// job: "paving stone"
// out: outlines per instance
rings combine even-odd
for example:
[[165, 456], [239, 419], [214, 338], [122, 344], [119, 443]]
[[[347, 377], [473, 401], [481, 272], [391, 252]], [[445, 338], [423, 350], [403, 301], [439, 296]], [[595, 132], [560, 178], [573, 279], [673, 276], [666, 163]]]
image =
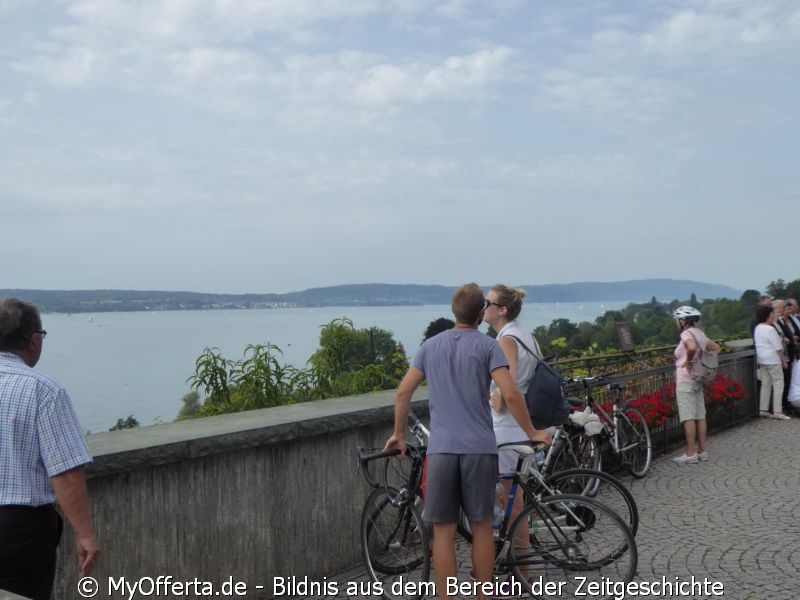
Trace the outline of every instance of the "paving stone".
[[[785, 421], [756, 419], [713, 436], [709, 439], [710, 461], [694, 465], [677, 465], [670, 459], [679, 452], [655, 458], [651, 473], [641, 480], [622, 477], [637, 501], [640, 517], [637, 545], [639, 554], [637, 579], [641, 581], [702, 579], [706, 577], [724, 584], [724, 598], [738, 600], [789, 600], [796, 596], [796, 581], [800, 568], [800, 440], [800, 419]], [[467, 581], [470, 565], [469, 547], [463, 542], [458, 542], [458, 577]], [[348, 577], [365, 579], [366, 575], [353, 572]]]

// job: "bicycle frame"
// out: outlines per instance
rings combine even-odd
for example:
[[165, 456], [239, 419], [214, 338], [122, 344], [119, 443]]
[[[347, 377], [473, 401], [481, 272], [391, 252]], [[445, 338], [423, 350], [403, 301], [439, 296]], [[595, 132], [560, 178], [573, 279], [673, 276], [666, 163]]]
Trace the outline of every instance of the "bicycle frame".
[[496, 542], [496, 552], [495, 569], [506, 570], [513, 566], [544, 564], [551, 562], [543, 558], [539, 560], [529, 559], [525, 560], [509, 561], [507, 557], [510, 546], [513, 541], [508, 536], [508, 529], [512, 524], [511, 515], [517, 492], [521, 489], [532, 501], [537, 514], [554, 538], [558, 540], [559, 547], [563, 552], [567, 551], [564, 532], [586, 527], [584, 520], [576, 513], [569, 509], [564, 519], [568, 516], [574, 520], [574, 524], [567, 526], [561, 525], [551, 516], [543, 512], [539, 503], [539, 494], [524, 480], [523, 476], [532, 476], [544, 489], [548, 489], [541, 473], [526, 463], [532, 457], [533, 449], [526, 445], [510, 445], [505, 448], [516, 451], [519, 455], [517, 467], [515, 471], [498, 475], [497, 481], [511, 480], [511, 484], [504, 513], [504, 517], [498, 532], [498, 538]]
[[641, 441], [637, 440], [623, 447], [619, 446], [619, 433], [618, 425], [620, 417], [627, 420], [627, 418], [619, 406], [619, 401], [622, 394], [622, 387], [618, 387], [606, 386], [614, 392], [612, 403], [611, 415], [608, 414], [599, 403], [595, 401], [591, 394], [590, 387], [586, 378], [582, 380], [585, 393], [586, 405], [600, 418], [610, 445], [615, 454], [619, 455], [638, 446]]

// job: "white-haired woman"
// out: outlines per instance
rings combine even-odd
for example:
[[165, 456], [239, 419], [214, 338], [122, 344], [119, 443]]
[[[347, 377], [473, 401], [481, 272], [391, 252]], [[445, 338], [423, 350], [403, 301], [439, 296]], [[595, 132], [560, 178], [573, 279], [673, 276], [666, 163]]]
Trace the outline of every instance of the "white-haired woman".
[[703, 384], [694, 380], [691, 371], [691, 364], [699, 351], [716, 353], [720, 352], [720, 345], [709, 339], [697, 325], [701, 315], [700, 311], [690, 306], [680, 306], [673, 314], [677, 326], [680, 331], [680, 340], [674, 352], [676, 369], [676, 395], [680, 421], [683, 423], [686, 440], [686, 453], [673, 459], [678, 465], [692, 464], [708, 460], [708, 454], [706, 448], [707, 426], [703, 388]]

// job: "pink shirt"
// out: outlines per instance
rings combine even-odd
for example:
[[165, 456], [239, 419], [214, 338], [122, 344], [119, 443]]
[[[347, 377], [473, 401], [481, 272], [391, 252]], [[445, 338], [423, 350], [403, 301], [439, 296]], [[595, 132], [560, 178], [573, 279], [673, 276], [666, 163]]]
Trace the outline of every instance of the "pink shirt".
[[674, 353], [675, 357], [676, 373], [676, 383], [695, 383], [687, 364], [687, 350], [685, 344], [686, 340], [696, 340], [696, 344], [701, 350], [705, 349], [708, 339], [704, 332], [696, 327], [691, 327], [682, 331], [680, 335], [681, 342], [677, 346]]

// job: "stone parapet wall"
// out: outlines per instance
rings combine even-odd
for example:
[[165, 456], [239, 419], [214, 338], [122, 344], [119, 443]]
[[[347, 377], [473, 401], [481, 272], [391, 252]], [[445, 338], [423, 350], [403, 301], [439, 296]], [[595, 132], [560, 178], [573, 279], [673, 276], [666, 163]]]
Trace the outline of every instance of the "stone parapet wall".
[[[368, 489], [357, 467], [355, 447], [382, 447], [392, 430], [394, 391], [292, 405], [89, 436], [89, 447], [96, 460], [89, 470], [89, 484], [95, 525], [104, 556], [94, 576], [101, 585], [96, 598], [129, 597], [120, 591], [108, 592], [109, 577], [132, 584], [142, 579], [170, 575], [177, 581], [208, 581], [218, 585], [231, 579], [247, 583], [247, 598], [269, 598], [273, 576], [308, 576], [318, 579], [360, 563], [358, 533], [361, 511]], [[78, 573], [72, 532], [66, 527], [60, 550], [54, 599], [77, 599]], [[414, 410], [427, 413], [427, 389], [415, 395]]]

